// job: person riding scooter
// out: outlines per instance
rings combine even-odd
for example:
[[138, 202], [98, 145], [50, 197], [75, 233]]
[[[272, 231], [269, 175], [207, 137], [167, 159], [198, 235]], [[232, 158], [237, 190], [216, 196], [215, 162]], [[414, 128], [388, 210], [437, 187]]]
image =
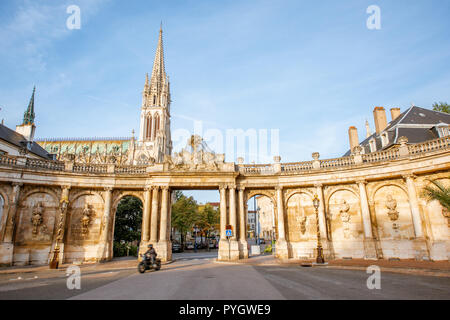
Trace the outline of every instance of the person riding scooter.
[[149, 255], [150, 259], [152, 265], [155, 264], [157, 254], [152, 244], [150, 244], [148, 245], [148, 249], [145, 253], [145, 256]]

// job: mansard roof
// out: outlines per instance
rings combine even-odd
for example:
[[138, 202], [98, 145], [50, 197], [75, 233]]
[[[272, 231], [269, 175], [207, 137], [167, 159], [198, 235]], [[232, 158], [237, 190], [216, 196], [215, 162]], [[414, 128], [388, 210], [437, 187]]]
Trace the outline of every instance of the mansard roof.
[[[0, 125], [0, 139], [5, 141], [19, 148], [26, 148], [26, 144], [27, 140], [24, 136], [9, 128], [1, 124]], [[31, 149], [28, 151], [40, 157], [47, 159], [53, 159], [53, 156], [50, 154], [37, 143], [33, 141], [31, 144]]]
[[[429, 140], [439, 138], [436, 132], [433, 128], [440, 124], [450, 125], [450, 114], [423, 108], [422, 107], [412, 106], [399, 115], [396, 119], [388, 123], [387, 127], [381, 133], [387, 133], [389, 142], [386, 146], [382, 147], [381, 136], [375, 133], [363, 140], [360, 144], [363, 148], [365, 153], [371, 153], [369, 143], [373, 139], [375, 139], [376, 149], [378, 151], [387, 149], [398, 143], [398, 139], [403, 136], [407, 137], [410, 144], [420, 143]], [[349, 149], [343, 156], [347, 156], [352, 153]]]

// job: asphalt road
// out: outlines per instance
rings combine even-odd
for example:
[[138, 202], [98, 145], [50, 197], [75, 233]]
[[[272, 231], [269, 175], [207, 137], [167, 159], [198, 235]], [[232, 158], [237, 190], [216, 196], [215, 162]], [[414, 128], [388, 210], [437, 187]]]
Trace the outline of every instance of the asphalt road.
[[38, 278], [0, 279], [0, 299], [139, 299], [209, 300], [213, 299], [224, 300], [307, 299], [450, 299], [450, 278], [412, 275], [385, 272], [381, 274], [381, 289], [368, 289], [366, 283], [370, 275], [363, 271], [345, 270], [322, 267], [278, 266], [259, 266], [215, 263], [215, 253], [175, 254], [176, 262], [164, 266], [160, 271], [138, 274], [134, 266], [113, 270], [97, 270], [81, 274], [81, 289], [68, 290], [66, 283], [67, 280], [65, 274], [43, 279]]

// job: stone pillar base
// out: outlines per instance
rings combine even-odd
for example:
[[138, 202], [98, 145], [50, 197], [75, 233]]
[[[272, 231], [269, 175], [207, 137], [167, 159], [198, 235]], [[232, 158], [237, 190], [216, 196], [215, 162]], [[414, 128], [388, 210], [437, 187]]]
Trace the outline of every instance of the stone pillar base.
[[415, 258], [415, 259], [420, 261], [425, 260], [430, 260], [430, 253], [427, 244], [426, 240], [423, 238], [417, 238], [411, 241], [413, 241], [413, 247]]
[[234, 261], [239, 260], [240, 253], [238, 241], [234, 240], [229, 240], [231, 241], [221, 239], [219, 243], [218, 258], [219, 261]]
[[430, 253], [430, 259], [434, 261], [447, 261], [450, 259], [449, 254], [447, 251], [447, 247], [450, 247], [446, 242], [447, 241], [436, 241], [432, 243], [431, 242]]
[[376, 243], [375, 243], [374, 239], [364, 239], [364, 259], [367, 260], [376, 260], [378, 259], [376, 247]]
[[288, 245], [286, 241], [287, 240], [277, 240], [275, 246], [275, 256], [279, 259], [287, 259], [289, 258]]
[[239, 243], [239, 258], [242, 259], [247, 259], [249, 255], [248, 248], [248, 244], [246, 240], [240, 240]]
[[11, 243], [1, 243], [0, 246], [0, 266], [12, 266], [13, 264], [13, 251], [14, 245]]
[[155, 249], [157, 254], [157, 258], [161, 259], [162, 262], [167, 262], [172, 260], [172, 245], [171, 241], [161, 241], [154, 244], [152, 245]]

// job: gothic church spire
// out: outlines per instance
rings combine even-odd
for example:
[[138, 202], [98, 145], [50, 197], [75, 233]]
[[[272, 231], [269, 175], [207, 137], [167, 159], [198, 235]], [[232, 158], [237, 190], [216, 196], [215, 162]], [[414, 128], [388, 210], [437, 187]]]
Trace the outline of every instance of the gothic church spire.
[[27, 109], [24, 114], [23, 122], [23, 126], [24, 125], [34, 124], [35, 115], [34, 110], [34, 102], [35, 90], [35, 86], [34, 86], [31, 98]]

